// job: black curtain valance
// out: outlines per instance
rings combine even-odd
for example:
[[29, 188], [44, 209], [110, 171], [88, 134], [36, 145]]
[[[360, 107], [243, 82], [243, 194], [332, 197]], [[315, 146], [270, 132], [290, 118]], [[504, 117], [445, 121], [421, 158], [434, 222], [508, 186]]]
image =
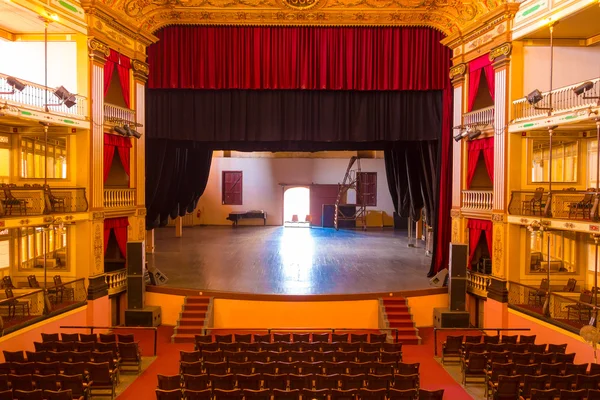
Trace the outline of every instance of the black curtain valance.
[[214, 149], [250, 151], [270, 150], [275, 151], [292, 150], [315, 151], [321, 150], [382, 149], [385, 142], [406, 141], [438, 140], [442, 127], [442, 91], [313, 91], [291, 90], [208, 90], [148, 89], [146, 97], [146, 134], [149, 139], [163, 139], [186, 140], [208, 143]]

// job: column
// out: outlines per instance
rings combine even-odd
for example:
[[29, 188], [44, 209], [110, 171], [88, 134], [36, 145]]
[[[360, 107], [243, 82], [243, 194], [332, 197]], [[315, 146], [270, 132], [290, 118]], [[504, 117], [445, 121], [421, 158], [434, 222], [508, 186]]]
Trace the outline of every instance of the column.
[[[458, 142], [454, 141], [453, 146], [452, 196], [452, 208], [451, 212], [452, 224], [451, 243], [463, 243], [465, 240], [462, 227], [463, 223], [463, 218], [460, 212], [461, 207], [462, 187], [463, 159], [463, 146], [462, 141]], [[463, 105], [464, 82], [466, 70], [466, 64], [462, 63], [455, 66], [450, 69], [450, 77], [453, 87], [453, 127], [462, 125]], [[454, 129], [452, 133], [454, 137], [457, 133]]]
[[[493, 64], [495, 75], [495, 94], [494, 103], [495, 107], [494, 122], [494, 186], [492, 220], [493, 225], [492, 272], [492, 278], [487, 298], [503, 303], [506, 307], [508, 300], [507, 277], [507, 254], [508, 240], [507, 207], [507, 176], [506, 172], [507, 164], [508, 131], [507, 127], [509, 98], [508, 97], [508, 75], [510, 63], [510, 56], [512, 48], [511, 43], [505, 43], [489, 51], [489, 57]], [[497, 321], [502, 325], [505, 321]]]

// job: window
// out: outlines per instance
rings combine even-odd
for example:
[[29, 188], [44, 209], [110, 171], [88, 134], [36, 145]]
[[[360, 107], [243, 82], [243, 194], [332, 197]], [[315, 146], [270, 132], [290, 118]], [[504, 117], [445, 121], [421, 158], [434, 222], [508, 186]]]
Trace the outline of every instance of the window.
[[[43, 136], [25, 137], [21, 137], [21, 178], [44, 178], [45, 170], [45, 166], [47, 169], [47, 178], [62, 179], [67, 179], [67, 137], [49, 137], [47, 144]], [[46, 146], [47, 148], [47, 160], [45, 160], [46, 154]]]
[[10, 137], [2, 135], [0, 138], [0, 182], [3, 182], [3, 178], [9, 178], [10, 174]]
[[588, 163], [587, 168], [588, 177], [587, 178], [588, 183], [587, 186], [589, 188], [595, 188], [597, 183], [596, 181], [597, 161], [598, 154], [597, 147], [597, 142], [594, 138], [594, 140], [588, 140], [587, 147], [588, 154], [587, 159]]
[[[566, 141], [554, 140], [552, 150], [552, 182], [577, 182], [578, 148], [578, 141], [574, 140]], [[549, 140], [532, 140], [531, 162], [531, 182], [549, 182], [549, 163], [550, 159], [549, 144]]]
[[39, 227], [33, 228], [20, 228], [20, 240], [18, 241], [20, 261], [20, 269], [43, 268], [44, 262], [44, 252], [46, 255], [46, 259], [47, 267], [56, 270], [67, 270], [67, 229], [58, 227], [47, 228], [44, 233], [44, 228]]
[[360, 198], [356, 200], [358, 204], [363, 204], [366, 206], [377, 206], [377, 172], [361, 172], [358, 176], [358, 191]]
[[242, 171], [222, 171], [222, 205], [242, 205], [243, 183], [243, 176]]
[[[577, 255], [578, 251], [577, 247], [578, 239], [581, 240], [578, 233], [565, 231], [547, 232], [542, 232], [538, 231], [529, 233], [530, 239], [530, 272], [546, 273], [549, 264], [551, 272], [578, 273], [577, 262]], [[548, 258], [548, 248], [551, 252]]]

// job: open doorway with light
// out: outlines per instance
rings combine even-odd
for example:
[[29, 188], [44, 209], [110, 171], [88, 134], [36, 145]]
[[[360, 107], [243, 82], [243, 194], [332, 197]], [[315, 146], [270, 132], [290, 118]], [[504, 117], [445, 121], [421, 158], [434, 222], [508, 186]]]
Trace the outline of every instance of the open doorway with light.
[[310, 189], [307, 187], [291, 187], [293, 188], [286, 189], [284, 193], [284, 227], [310, 227], [311, 218], [310, 215]]

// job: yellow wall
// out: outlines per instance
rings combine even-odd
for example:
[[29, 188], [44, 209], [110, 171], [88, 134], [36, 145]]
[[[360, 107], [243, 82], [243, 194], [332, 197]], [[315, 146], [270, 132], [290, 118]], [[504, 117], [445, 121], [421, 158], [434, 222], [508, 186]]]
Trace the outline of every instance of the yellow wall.
[[448, 294], [438, 294], [434, 295], [413, 297], [408, 297], [407, 301], [416, 327], [420, 327], [433, 326], [433, 308], [448, 307]]
[[361, 328], [378, 329], [378, 300], [338, 301], [304, 302], [256, 301], [221, 299], [214, 299], [214, 328], [292, 328], [296, 327], [309, 328]]
[[184, 303], [185, 297], [183, 296], [172, 295], [149, 292], [145, 292], [145, 304], [151, 306], [161, 306], [162, 324], [176, 326]]

